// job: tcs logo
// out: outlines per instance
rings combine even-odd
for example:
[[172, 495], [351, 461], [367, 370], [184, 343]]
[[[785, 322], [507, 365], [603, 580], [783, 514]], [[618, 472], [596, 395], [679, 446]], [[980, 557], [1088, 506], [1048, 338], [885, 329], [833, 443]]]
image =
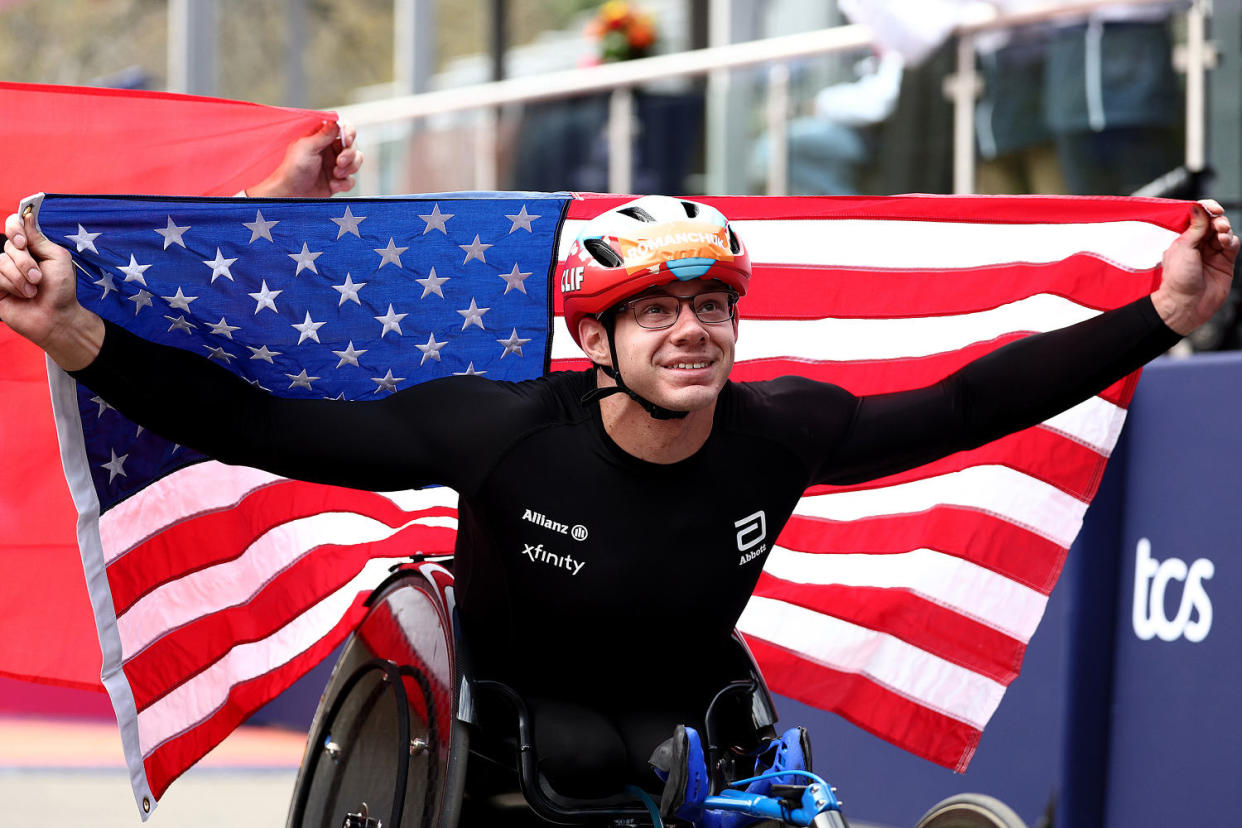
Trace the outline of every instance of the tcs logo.
[[[1155, 637], [1171, 642], [1183, 636], [1192, 643], [1202, 642], [1210, 631], [1212, 620], [1212, 605], [1202, 583], [1214, 576], [1214, 563], [1201, 557], [1188, 566], [1182, 559], [1174, 557], [1159, 561], [1152, 556], [1150, 539], [1142, 538], [1137, 542], [1136, 551], [1132, 622], [1135, 633], [1140, 640], [1150, 640]], [[1170, 580], [1183, 583], [1180, 606], [1171, 620], [1165, 613], [1165, 597]]]

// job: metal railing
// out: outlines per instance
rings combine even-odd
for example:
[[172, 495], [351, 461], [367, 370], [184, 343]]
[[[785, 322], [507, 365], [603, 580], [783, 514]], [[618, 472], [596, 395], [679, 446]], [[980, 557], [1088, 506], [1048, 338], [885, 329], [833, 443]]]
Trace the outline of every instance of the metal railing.
[[[699, 76], [719, 77], [730, 70], [768, 64], [766, 126], [770, 136], [786, 135], [789, 115], [789, 63], [796, 60], [865, 49], [874, 44], [870, 30], [860, 25], [847, 25], [729, 45], [397, 97], [339, 107], [337, 111], [361, 129], [361, 140], [366, 142], [366, 127], [412, 123], [417, 119], [473, 110], [480, 114], [476, 128], [483, 134], [475, 154], [474, 187], [495, 190], [498, 179], [497, 148], [498, 108], [505, 105], [568, 98], [602, 91], [610, 93], [608, 130], [608, 190], [620, 193], [630, 192], [633, 175], [632, 138], [634, 130], [633, 88], [649, 82]], [[975, 37], [984, 32], [1082, 14], [1114, 4], [1117, 0], [1080, 0], [1076, 2], [1056, 2], [1019, 14], [997, 15], [988, 20], [958, 27], [957, 72], [946, 84], [954, 107], [954, 191], [961, 194], [975, 191], [975, 137], [974, 108], [980, 85], [975, 65]], [[1205, 39], [1206, 0], [1193, 0], [1186, 13], [1186, 168], [1198, 172], [1205, 166], [1205, 73], [1213, 55]], [[766, 185], [768, 194], [784, 193], [788, 162], [784, 141], [772, 140], [767, 160]], [[1168, 0], [1128, 0], [1127, 5], [1168, 5]]]

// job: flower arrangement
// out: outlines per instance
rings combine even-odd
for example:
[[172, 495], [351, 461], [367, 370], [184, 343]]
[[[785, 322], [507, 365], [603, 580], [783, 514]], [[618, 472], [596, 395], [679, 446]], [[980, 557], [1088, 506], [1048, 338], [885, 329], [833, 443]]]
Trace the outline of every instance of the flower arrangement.
[[655, 23], [650, 14], [635, 8], [625, 0], [608, 0], [600, 8], [594, 19], [588, 24], [587, 33], [599, 42], [599, 57], [602, 62], [614, 62], [649, 56], [657, 38]]

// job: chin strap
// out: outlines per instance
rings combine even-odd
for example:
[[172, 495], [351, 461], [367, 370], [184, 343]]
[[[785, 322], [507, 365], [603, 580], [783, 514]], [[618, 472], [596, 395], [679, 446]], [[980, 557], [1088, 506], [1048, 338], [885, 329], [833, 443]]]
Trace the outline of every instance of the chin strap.
[[[618, 370], [611, 366], [597, 364], [596, 366], [617, 383], [612, 387], [596, 387], [585, 394], [580, 400], [585, 406], [617, 393], [625, 393], [637, 403], [653, 418], [659, 420], [668, 420], [685, 418], [689, 412], [671, 410], [658, 405], [640, 396], [625, 384]], [[613, 324], [607, 324], [608, 343], [613, 362], [616, 362]]]

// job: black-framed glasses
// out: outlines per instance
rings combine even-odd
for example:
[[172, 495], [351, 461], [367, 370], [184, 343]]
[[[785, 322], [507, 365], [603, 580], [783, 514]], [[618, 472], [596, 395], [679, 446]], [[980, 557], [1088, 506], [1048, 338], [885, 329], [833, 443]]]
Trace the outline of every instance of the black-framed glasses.
[[670, 327], [677, 322], [682, 302], [688, 303], [698, 320], [706, 324], [717, 324], [730, 321], [734, 316], [738, 294], [731, 291], [722, 290], [705, 292], [688, 297], [679, 297], [663, 293], [644, 295], [618, 305], [618, 313], [626, 309], [631, 310], [638, 325], [647, 329], [661, 329]]

